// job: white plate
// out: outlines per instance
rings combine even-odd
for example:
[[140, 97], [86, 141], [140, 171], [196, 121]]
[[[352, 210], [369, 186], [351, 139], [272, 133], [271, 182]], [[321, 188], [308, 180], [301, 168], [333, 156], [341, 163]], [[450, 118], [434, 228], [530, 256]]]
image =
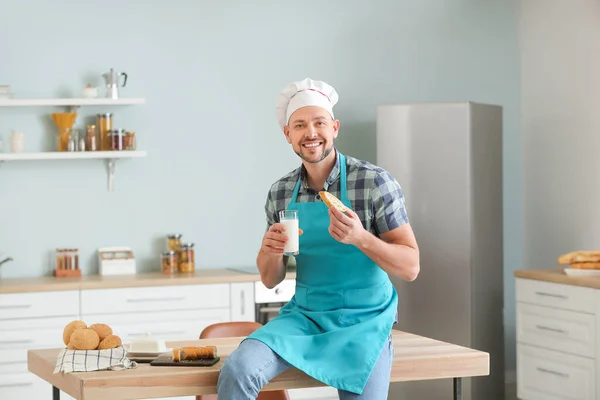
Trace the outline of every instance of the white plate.
[[564, 268], [564, 273], [570, 276], [600, 276], [600, 270], [592, 269], [584, 269], [568, 268]]
[[170, 348], [166, 348], [165, 351], [155, 352], [131, 352], [128, 350], [129, 346], [124, 347], [126, 348], [128, 356], [149, 357], [157, 357], [161, 355], [162, 354], [170, 352], [174, 349]]

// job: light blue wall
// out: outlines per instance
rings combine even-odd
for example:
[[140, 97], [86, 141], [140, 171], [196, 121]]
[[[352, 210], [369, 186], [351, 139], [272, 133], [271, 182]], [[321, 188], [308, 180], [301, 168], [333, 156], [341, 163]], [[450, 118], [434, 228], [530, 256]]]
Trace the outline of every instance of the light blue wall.
[[[342, 124], [339, 148], [349, 154], [375, 162], [375, 107], [381, 103], [437, 101], [479, 101], [505, 106], [506, 293], [509, 364], [513, 363], [514, 318], [512, 270], [521, 266], [522, 251], [521, 174], [521, 146], [518, 122], [519, 108], [518, 53], [514, 4], [510, 1], [446, 0], [281, 2], [215, 1], [105, 1], [36, 1], [4, 0], [0, 6], [0, 84], [10, 84], [17, 97], [77, 96], [86, 82], [101, 84], [100, 74], [112, 67], [130, 74], [122, 95], [147, 97], [147, 105], [116, 108], [83, 108], [77, 126], [96, 112], [114, 111], [116, 125], [137, 131], [140, 147], [148, 151], [148, 158], [118, 162], [114, 193], [107, 193], [105, 167], [100, 161], [71, 161], [4, 163], [0, 169], [0, 251], [16, 258], [2, 270], [2, 277], [30, 277], [49, 273], [49, 258], [56, 247], [79, 247], [87, 274], [97, 272], [95, 249], [102, 246], [127, 245], [135, 249], [141, 271], [156, 270], [166, 233], [179, 232], [197, 245], [199, 268], [253, 265], [264, 227], [263, 203], [270, 183], [299, 163], [279, 131], [273, 113], [276, 96], [285, 84], [308, 76], [329, 81], [342, 96], [336, 110]], [[0, 109], [0, 133], [6, 145], [11, 128], [26, 133], [26, 151], [38, 151], [51, 146], [54, 129], [49, 116], [53, 108]]]

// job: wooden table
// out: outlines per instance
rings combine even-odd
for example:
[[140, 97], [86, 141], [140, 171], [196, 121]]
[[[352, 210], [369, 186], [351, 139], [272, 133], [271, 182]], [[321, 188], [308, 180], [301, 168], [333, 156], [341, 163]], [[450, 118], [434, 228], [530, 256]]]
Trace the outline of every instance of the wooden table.
[[[215, 394], [219, 371], [224, 359], [240, 344], [241, 337], [171, 342], [166, 343], [169, 348], [185, 346], [216, 345], [221, 360], [212, 367], [157, 367], [144, 363], [138, 364], [137, 368], [118, 371], [103, 371], [65, 374], [53, 374], [59, 349], [28, 350], [28, 370], [53, 385], [53, 400], [59, 400], [61, 390], [78, 400], [114, 399], [119, 400], [181, 396], [190, 396], [202, 394]], [[458, 400], [462, 398], [461, 378], [489, 375], [489, 354], [476, 350], [394, 330], [393, 341], [395, 352], [391, 377], [391, 382], [443, 379], [453, 379], [453, 399]], [[325, 386], [297, 369], [292, 368], [273, 379], [263, 390], [293, 389]]]

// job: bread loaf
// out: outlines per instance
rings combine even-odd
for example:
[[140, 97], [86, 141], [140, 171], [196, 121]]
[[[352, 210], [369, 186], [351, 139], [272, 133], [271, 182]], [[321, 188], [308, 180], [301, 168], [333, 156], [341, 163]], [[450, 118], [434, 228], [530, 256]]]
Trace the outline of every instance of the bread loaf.
[[177, 362], [179, 361], [199, 359], [213, 359], [217, 357], [217, 348], [214, 346], [187, 346], [189, 347], [173, 348], [173, 360]]

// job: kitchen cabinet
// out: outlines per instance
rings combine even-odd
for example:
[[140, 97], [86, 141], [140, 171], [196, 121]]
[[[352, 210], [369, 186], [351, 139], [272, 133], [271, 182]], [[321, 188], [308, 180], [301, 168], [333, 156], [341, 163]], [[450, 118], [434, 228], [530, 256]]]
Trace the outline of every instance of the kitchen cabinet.
[[[62, 335], [64, 327], [71, 320], [79, 318], [79, 292], [73, 290], [48, 292], [0, 294], [0, 400], [50, 398], [52, 391], [49, 384], [27, 371], [27, 350], [32, 349], [64, 346]], [[61, 393], [61, 398], [69, 400], [71, 396]]]
[[600, 399], [600, 338], [597, 333], [600, 329], [600, 287], [585, 287], [580, 280], [571, 280], [567, 277], [561, 278], [556, 271], [546, 271], [534, 272], [518, 271], [516, 281], [517, 397], [522, 400], [571, 399], [593, 400]]

